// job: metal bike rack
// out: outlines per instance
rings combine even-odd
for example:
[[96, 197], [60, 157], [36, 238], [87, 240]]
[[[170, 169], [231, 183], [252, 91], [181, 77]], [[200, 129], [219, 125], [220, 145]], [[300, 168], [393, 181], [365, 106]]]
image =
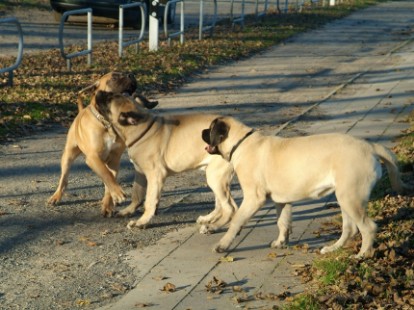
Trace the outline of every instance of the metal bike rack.
[[213, 0], [214, 2], [214, 12], [213, 19], [210, 25], [203, 26], [204, 18], [204, 9], [203, 11], [204, 5], [204, 1], [202, 0], [200, 0], [200, 6], [199, 25], [199, 40], [202, 40], [204, 31], [210, 31], [210, 35], [212, 35], [213, 31], [217, 21], [217, 10], [218, 12], [217, 0]]
[[17, 57], [15, 62], [12, 66], [0, 69], [0, 74], [6, 73], [7, 72], [9, 73], [8, 78], [8, 84], [9, 86], [13, 86], [13, 79], [14, 75], [13, 71], [18, 68], [22, 60], [23, 52], [23, 34], [22, 30], [21, 25], [18, 20], [14, 17], [12, 17], [8, 18], [0, 19], [0, 24], [5, 23], [12, 23], [16, 25], [18, 32], [19, 41], [18, 46], [18, 50]]
[[240, 16], [236, 17], [234, 17], [234, 4], [235, 0], [231, 0], [230, 14], [232, 23], [232, 27], [234, 28], [235, 24], [238, 23], [243, 29], [244, 25], [244, 20], [245, 12], [244, 14], [245, 8], [245, 0], [241, 0], [241, 12]]
[[[90, 8], [84, 8], [86, 9], [72, 10], [66, 12], [62, 15], [60, 24], [59, 29], [59, 43], [62, 57], [67, 60], [67, 67], [70, 72], [71, 69], [71, 59], [79, 56], [88, 55], [88, 59], [87, 62], [90, 67], [92, 60], [92, 9]], [[66, 54], [64, 50], [63, 40], [63, 36], [64, 24], [67, 19], [69, 15], [81, 15], [83, 14], [87, 14], [87, 50], [83, 50], [78, 52], [75, 52], [70, 54]]]
[[[138, 2], [134, 3], [121, 5], [119, 7], [119, 47], [118, 49], [119, 53], [119, 57], [122, 57], [123, 52], [123, 48], [133, 44], [136, 44], [136, 51], [138, 51], [138, 43], [142, 41], [144, 37], [145, 32], [146, 18], [146, 4], [143, 2]], [[126, 9], [135, 8], [137, 7], [141, 8], [140, 9], [141, 15], [141, 29], [138, 38], [134, 40], [130, 40], [125, 42], [123, 41], [124, 33], [123, 29], [124, 25], [124, 10]]]
[[255, 10], [255, 14], [256, 18], [257, 19], [265, 15], [266, 15], [266, 14], [268, 7], [268, 0], [265, 0], [264, 5], [263, 11], [261, 12], [259, 12], [259, 0], [256, 0]]
[[[172, 1], [168, 1], [165, 7], [164, 16], [164, 33], [167, 38], [168, 42], [168, 45], [172, 44], [171, 43], [171, 38], [178, 36], [180, 36], [180, 43], [183, 44], [184, 42], [184, 0], [170, 0]], [[173, 33], [169, 34], [168, 31], [168, 14], [170, 5], [178, 3], [179, 2], [181, 3], [180, 16], [180, 31]]]

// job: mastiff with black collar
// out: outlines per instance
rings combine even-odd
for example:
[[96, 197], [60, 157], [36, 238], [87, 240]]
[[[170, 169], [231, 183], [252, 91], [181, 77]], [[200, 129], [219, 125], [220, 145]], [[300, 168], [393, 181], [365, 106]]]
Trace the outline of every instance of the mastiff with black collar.
[[214, 248], [215, 252], [222, 252], [228, 249], [237, 234], [245, 223], [264, 205], [267, 198], [271, 198], [277, 204], [279, 237], [271, 243], [271, 247], [280, 247], [285, 245], [288, 240], [292, 218], [291, 203], [309, 199], [316, 199], [335, 193], [342, 212], [343, 226], [342, 235], [337, 242], [322, 249], [320, 253], [327, 253], [342, 247], [348, 239], [356, 234], [359, 230], [362, 236], [362, 245], [357, 257], [373, 255], [373, 247], [376, 231], [376, 224], [367, 216], [366, 207], [372, 189], [381, 176], [381, 160], [387, 168], [392, 187], [396, 192], [401, 192], [407, 187], [401, 181], [394, 156], [391, 152], [381, 145], [364, 141], [345, 134], [327, 134], [293, 138], [284, 138], [273, 136], [265, 136], [231, 117], [221, 117], [214, 120], [208, 129], [202, 130], [202, 139], [209, 145], [205, 148], [209, 154], [219, 154], [225, 159], [233, 164], [244, 195], [243, 202], [231, 221], [228, 231]]
[[207, 114], [154, 115], [126, 96], [101, 91], [96, 94], [97, 109], [111, 124], [121, 139], [123, 139], [128, 149], [128, 154], [134, 165], [136, 173], [132, 193], [132, 201], [130, 205], [118, 213], [122, 215], [132, 215], [144, 200], [144, 213], [138, 220], [129, 222], [128, 227], [145, 227], [154, 215], [156, 211], [164, 182], [169, 175], [195, 169], [201, 169], [206, 171], [207, 183], [215, 195], [215, 210], [205, 216], [200, 216], [197, 221], [201, 226], [200, 233], [213, 232], [229, 222], [237, 207], [231, 195], [229, 186], [234, 174], [232, 165], [218, 155], [211, 155], [204, 151], [204, 144], [200, 138], [200, 131], [210, 124], [218, 115]]

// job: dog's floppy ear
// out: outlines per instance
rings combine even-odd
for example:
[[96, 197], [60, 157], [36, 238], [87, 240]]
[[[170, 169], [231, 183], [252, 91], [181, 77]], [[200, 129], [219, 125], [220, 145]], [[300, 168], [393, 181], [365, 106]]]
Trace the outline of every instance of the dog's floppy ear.
[[135, 93], [134, 93], [133, 97], [137, 103], [142, 105], [143, 106], [148, 109], [152, 109], [156, 107], [158, 105], [158, 101], [154, 100], [152, 101], [148, 100], [145, 96]]
[[98, 106], [101, 106], [105, 105], [106, 106], [108, 102], [110, 102], [113, 98], [114, 94], [111, 92], [101, 91], [101, 90], [96, 93], [95, 99]]
[[220, 118], [216, 118], [212, 123], [210, 127], [210, 135], [209, 139], [210, 141], [209, 145], [216, 146], [223, 142], [228, 136], [228, 133], [230, 129], [229, 125]]
[[118, 119], [119, 124], [123, 126], [136, 125], [143, 121], [147, 118], [147, 116], [137, 112], [133, 111], [128, 111], [130, 112], [121, 112]]

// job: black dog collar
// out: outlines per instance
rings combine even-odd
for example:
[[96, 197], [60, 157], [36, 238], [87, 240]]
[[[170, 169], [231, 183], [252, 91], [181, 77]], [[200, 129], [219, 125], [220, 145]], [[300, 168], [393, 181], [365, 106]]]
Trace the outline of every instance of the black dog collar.
[[250, 135], [254, 133], [254, 129], [253, 129], [247, 133], [242, 139], [238, 141], [238, 143], [234, 145], [230, 153], [229, 157], [229, 161], [231, 161], [231, 159], [233, 155], [233, 154], [243, 141], [249, 137]]

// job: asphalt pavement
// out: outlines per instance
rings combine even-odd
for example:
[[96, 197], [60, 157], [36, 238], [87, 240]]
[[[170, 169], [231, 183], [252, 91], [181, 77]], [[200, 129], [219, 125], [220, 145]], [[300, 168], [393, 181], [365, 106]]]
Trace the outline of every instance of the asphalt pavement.
[[[204, 111], [233, 115], [250, 125], [266, 133], [287, 136], [333, 132], [347, 133], [391, 146], [394, 140], [408, 125], [405, 119], [413, 109], [414, 95], [414, 31], [414, 1], [391, 1], [368, 8], [316, 30], [299, 35], [252, 58], [212, 69], [196, 78], [175, 93], [159, 98], [161, 113], [170, 112]], [[101, 309], [133, 309], [145, 307], [152, 309], [268, 309], [283, 303], [284, 297], [303, 292], [307, 289], [294, 270], [320, 257], [318, 249], [337, 238], [331, 231], [322, 229], [339, 211], [333, 196], [320, 201], [296, 203], [293, 212], [293, 231], [288, 249], [270, 249], [269, 244], [277, 235], [275, 211], [270, 201], [246, 225], [227, 253], [217, 254], [212, 252], [213, 245], [221, 238], [225, 230], [211, 235], [199, 235], [197, 225], [177, 230], [167, 235], [152, 246], [134, 250], [128, 254], [128, 263], [135, 267], [136, 275], [135, 288], [115, 302]], [[242, 198], [242, 192], [235, 181], [232, 193], [239, 204]]]

